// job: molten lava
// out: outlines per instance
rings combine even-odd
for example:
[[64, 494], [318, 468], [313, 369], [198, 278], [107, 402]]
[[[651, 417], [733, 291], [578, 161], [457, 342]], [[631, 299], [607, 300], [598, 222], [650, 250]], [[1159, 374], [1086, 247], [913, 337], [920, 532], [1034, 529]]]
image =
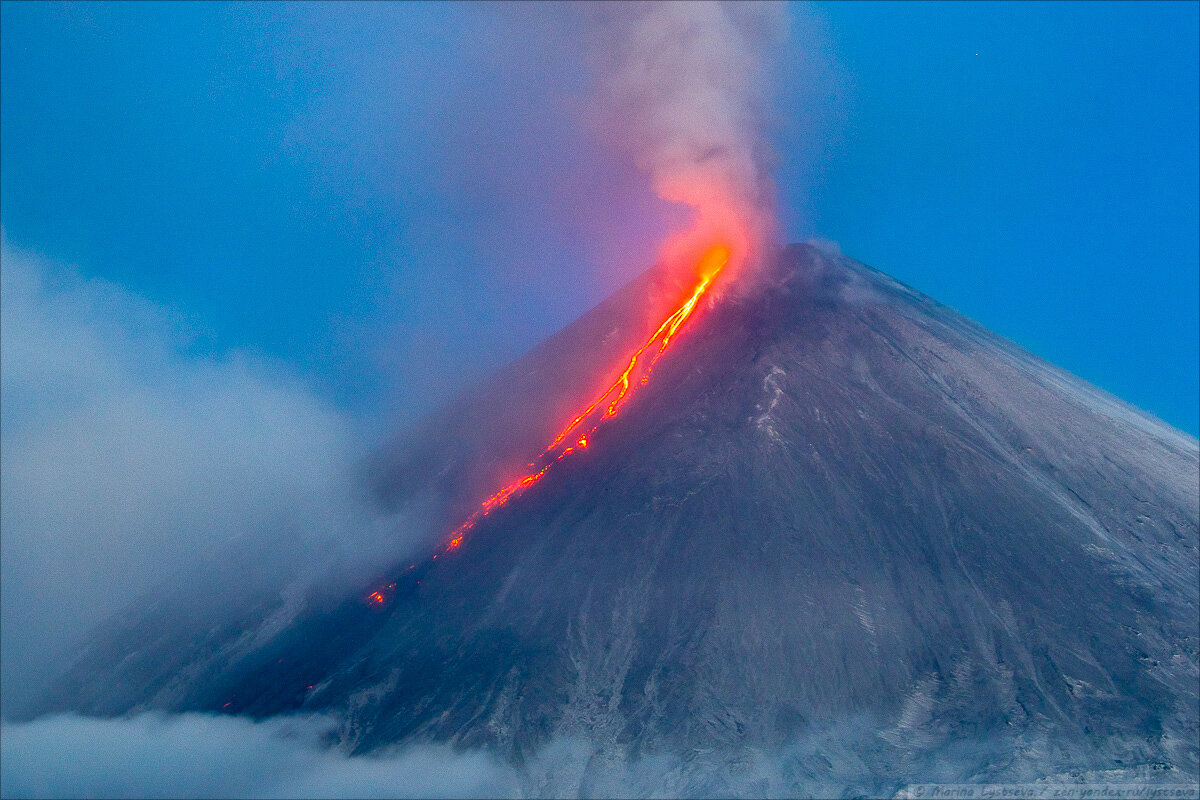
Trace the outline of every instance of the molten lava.
[[729, 262], [730, 252], [728, 247], [721, 245], [710, 248], [701, 260], [697, 271], [698, 281], [689, 295], [661, 324], [645, 343], [632, 354], [627, 365], [616, 381], [571, 421], [529, 465], [532, 471], [513, 480], [488, 497], [451, 535], [446, 552], [454, 550], [462, 544], [464, 537], [480, 519], [536, 484], [554, 464], [572, 453], [588, 448], [591, 437], [602, 422], [616, 415], [637, 386], [648, 383], [653, 368], [679, 330], [691, 315], [716, 278]]
[[386, 602], [387, 598], [386, 592], [389, 592], [395, 589], [397, 583], [392, 583], [382, 588], [374, 591], [367, 595], [366, 599], [369, 604], [382, 605]]

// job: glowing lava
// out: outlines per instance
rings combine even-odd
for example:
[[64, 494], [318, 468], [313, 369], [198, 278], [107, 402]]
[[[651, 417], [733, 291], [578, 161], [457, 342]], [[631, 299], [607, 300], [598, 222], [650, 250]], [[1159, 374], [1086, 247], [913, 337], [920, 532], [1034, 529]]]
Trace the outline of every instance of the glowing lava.
[[556, 462], [575, 452], [589, 447], [589, 439], [603, 421], [616, 415], [636, 387], [647, 383], [653, 368], [681, 327], [693, 313], [700, 300], [710, 288], [718, 275], [729, 262], [730, 252], [728, 247], [721, 245], [710, 248], [701, 260], [697, 270], [698, 280], [691, 293], [661, 324], [645, 343], [632, 354], [627, 365], [616, 381], [567, 425], [529, 466], [533, 471], [514, 479], [487, 498], [451, 535], [446, 552], [454, 550], [461, 545], [465, 535], [485, 516], [537, 483]]
[[374, 591], [369, 594], [366, 599], [368, 603], [382, 606], [386, 601], [388, 596], [384, 593], [395, 589], [396, 583], [392, 583], [379, 590]]

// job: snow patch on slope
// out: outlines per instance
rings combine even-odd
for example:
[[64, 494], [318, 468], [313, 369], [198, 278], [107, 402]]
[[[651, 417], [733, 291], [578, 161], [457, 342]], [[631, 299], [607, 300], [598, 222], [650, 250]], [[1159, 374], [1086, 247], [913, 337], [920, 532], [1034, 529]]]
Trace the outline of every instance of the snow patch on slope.
[[782, 376], [786, 376], [786, 371], [777, 366], [772, 366], [770, 372], [764, 377], [762, 386], [764, 392], [769, 397], [764, 411], [762, 403], [756, 407], [763, 411], [754, 421], [756, 428], [772, 442], [782, 444], [784, 440], [776, 428], [776, 419], [772, 416], [775, 409], [783, 395], [783, 390], [779, 380]]

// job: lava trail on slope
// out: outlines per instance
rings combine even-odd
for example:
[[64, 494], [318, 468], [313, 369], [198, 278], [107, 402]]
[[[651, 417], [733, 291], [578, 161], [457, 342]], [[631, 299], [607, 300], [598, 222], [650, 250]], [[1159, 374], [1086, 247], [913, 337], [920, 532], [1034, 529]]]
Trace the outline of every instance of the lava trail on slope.
[[700, 300], [709, 290], [729, 261], [730, 251], [725, 245], [717, 245], [710, 248], [701, 259], [697, 269], [697, 282], [690, 293], [658, 327], [648, 340], [633, 353], [623, 371], [613, 383], [557, 434], [550, 443], [528, 466], [531, 471], [507, 483], [484, 500], [478, 509], [468, 516], [452, 533], [444, 552], [453, 551], [461, 545], [465, 536], [484, 516], [518, 496], [542, 479], [554, 464], [573, 453], [588, 448], [590, 438], [604, 421], [615, 416], [637, 387], [648, 383], [654, 366], [666, 351], [675, 335], [692, 315]]
[[[495, 489], [475, 483], [559, 438], [544, 414], [495, 421], [496, 411], [535, 396], [569, 423], [599, 401], [551, 450], [552, 459], [600, 423], [587, 451], [523, 496], [519, 506], [477, 525], [449, 568], [397, 563], [366, 604], [357, 589], [319, 588], [306, 598], [240, 598], [226, 620], [204, 620], [167, 592], [117, 618], [49, 691], [39, 709], [113, 716], [148, 708], [264, 717], [300, 712], [336, 715], [338, 745], [358, 754], [429, 741], [485, 750], [515, 764], [530, 764], [565, 741], [581, 742], [579, 766], [541, 794], [603, 794], [606, 765], [662, 760], [670, 775], [648, 779], [646, 794], [786, 796], [895, 795], [898, 782], [1017, 782], [1094, 770], [1124, 782], [1196, 780], [1200, 509], [1195, 489], [1200, 463], [1197, 442], [859, 262], [798, 244], [755, 266], [755, 282], [725, 294], [682, 334], [688, 340], [654, 368], [653, 383], [608, 426], [601, 421], [624, 385], [598, 398], [649, 336], [693, 291], [640, 279], [455, 402], [373, 467], [380, 482], [398, 485], [396, 508], [454, 511]], [[658, 338], [639, 358], [624, 397], [636, 390], [662, 340]], [[770, 754], [769, 775], [746, 772], [747, 754]], [[586, 385], [612, 363], [621, 365], [600, 385]], [[716, 289], [731, 285], [740, 249]], [[673, 301], [643, 314], [647, 298]]]

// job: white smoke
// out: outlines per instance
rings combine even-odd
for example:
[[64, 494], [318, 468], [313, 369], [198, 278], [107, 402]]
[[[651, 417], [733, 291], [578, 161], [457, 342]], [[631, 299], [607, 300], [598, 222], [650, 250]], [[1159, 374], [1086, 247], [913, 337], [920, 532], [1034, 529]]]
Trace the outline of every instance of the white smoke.
[[788, 9], [775, 3], [666, 2], [604, 4], [589, 8], [592, 25], [591, 58], [596, 73], [595, 102], [600, 133], [631, 156], [638, 167], [649, 175], [654, 191], [665, 200], [690, 206], [698, 211], [694, 233], [688, 237], [703, 246], [720, 237], [749, 257], [767, 242], [774, 230], [774, 188], [771, 176], [772, 154], [765, 140], [771, 86], [770, 55], [787, 38]]

